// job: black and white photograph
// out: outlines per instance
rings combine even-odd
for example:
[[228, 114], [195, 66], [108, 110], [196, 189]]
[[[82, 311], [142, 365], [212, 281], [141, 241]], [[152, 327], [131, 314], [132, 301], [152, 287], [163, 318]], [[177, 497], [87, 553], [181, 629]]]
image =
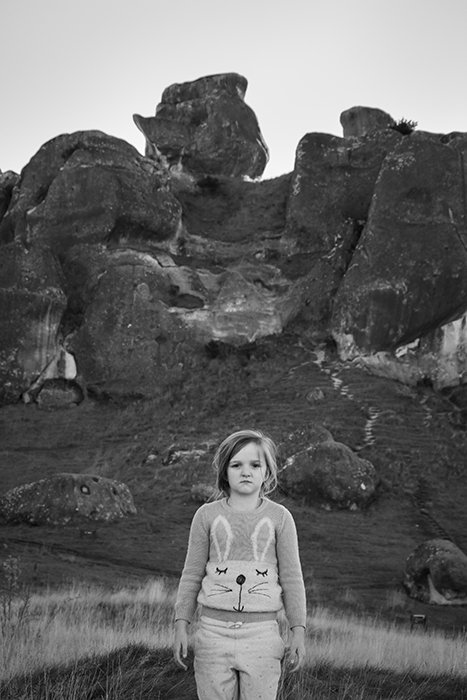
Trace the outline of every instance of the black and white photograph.
[[0, 65], [2, 104], [0, 111], [0, 700], [467, 700], [467, 5], [464, 0], [292, 0], [288, 2], [199, 0], [4, 0], [1, 4]]

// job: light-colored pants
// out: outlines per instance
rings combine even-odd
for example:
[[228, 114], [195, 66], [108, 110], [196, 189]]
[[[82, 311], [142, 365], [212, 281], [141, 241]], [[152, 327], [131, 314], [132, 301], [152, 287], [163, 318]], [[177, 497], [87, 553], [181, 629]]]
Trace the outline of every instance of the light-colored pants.
[[285, 646], [279, 632], [278, 622], [274, 620], [250, 623], [231, 623], [202, 616], [194, 640], [194, 669], [199, 700], [275, 700]]

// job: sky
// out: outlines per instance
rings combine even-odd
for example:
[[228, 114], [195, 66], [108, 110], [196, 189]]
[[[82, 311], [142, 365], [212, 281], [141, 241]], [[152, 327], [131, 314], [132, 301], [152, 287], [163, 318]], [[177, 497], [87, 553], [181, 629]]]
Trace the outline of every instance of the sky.
[[418, 121], [418, 129], [436, 132], [467, 131], [467, 4], [464, 0], [222, 0], [1, 0], [0, 59], [0, 171], [20, 171], [44, 142], [60, 134], [93, 128], [128, 141], [144, 154], [144, 138], [132, 121], [133, 112], [152, 117], [165, 87], [215, 73], [238, 72], [249, 80], [245, 101], [254, 110], [271, 156], [263, 177], [270, 178], [292, 171], [297, 143], [308, 132], [324, 132], [341, 136], [340, 113], [355, 105], [377, 107], [390, 113], [397, 120], [403, 118]]

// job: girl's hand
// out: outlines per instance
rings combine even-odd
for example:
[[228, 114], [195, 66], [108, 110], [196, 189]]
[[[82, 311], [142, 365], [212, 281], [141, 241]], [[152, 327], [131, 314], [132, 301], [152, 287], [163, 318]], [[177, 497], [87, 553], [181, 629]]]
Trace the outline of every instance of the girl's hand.
[[187, 658], [188, 640], [187, 630], [189, 622], [183, 619], [178, 619], [175, 623], [175, 630], [173, 650], [174, 659], [178, 666], [187, 671], [187, 666], [183, 660]]
[[289, 666], [292, 672], [295, 672], [303, 666], [305, 657], [305, 629], [301, 626], [296, 626], [291, 629], [291, 634], [288, 647], [287, 660]]

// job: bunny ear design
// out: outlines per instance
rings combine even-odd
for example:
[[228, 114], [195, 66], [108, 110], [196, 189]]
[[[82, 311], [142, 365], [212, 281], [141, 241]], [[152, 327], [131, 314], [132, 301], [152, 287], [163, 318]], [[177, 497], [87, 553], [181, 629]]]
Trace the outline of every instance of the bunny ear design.
[[218, 515], [214, 520], [211, 529], [211, 534], [216, 551], [218, 560], [220, 562], [227, 560], [229, 556], [233, 537], [232, 529], [227, 519], [223, 515]]
[[265, 517], [258, 522], [252, 534], [251, 538], [254, 560], [257, 561], [264, 561], [268, 549], [271, 543], [274, 539], [274, 527], [270, 518]]

